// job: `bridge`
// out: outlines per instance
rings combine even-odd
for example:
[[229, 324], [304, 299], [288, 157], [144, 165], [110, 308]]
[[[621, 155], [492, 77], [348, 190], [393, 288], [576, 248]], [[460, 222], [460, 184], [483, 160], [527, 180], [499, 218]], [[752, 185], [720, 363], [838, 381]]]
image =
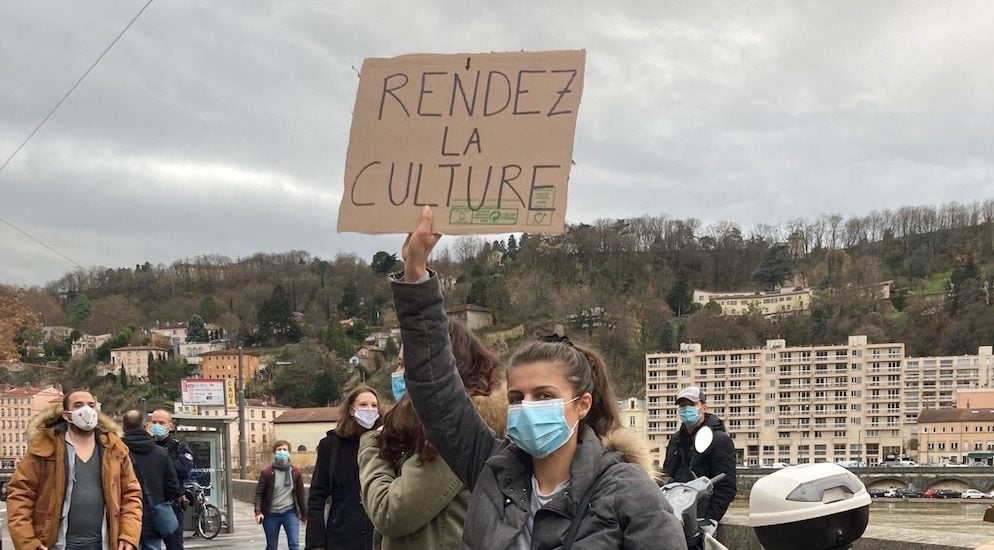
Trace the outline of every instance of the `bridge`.
[[[933, 488], [948, 488], [960, 491], [971, 488], [986, 492], [994, 491], [994, 467], [882, 467], [847, 468], [859, 477], [866, 487], [884, 489], [910, 487], [922, 490]], [[767, 468], [740, 468], [737, 472], [737, 483], [739, 491], [750, 491], [756, 480], [778, 470]]]

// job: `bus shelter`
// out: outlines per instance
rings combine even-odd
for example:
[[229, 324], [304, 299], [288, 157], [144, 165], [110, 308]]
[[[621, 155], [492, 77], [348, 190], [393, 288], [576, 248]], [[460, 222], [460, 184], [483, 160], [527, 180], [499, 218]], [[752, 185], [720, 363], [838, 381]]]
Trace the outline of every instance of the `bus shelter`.
[[[216, 416], [204, 416], [184, 414], [173, 414], [172, 418], [179, 438], [188, 444], [193, 452], [194, 468], [191, 478], [202, 485], [212, 484], [213, 488], [207, 496], [209, 502], [220, 509], [224, 518], [223, 533], [231, 534], [234, 530], [234, 513], [232, 485], [231, 432], [230, 425], [238, 419], [235, 415]], [[192, 516], [193, 507], [188, 507], [184, 519], [184, 530], [195, 529]]]

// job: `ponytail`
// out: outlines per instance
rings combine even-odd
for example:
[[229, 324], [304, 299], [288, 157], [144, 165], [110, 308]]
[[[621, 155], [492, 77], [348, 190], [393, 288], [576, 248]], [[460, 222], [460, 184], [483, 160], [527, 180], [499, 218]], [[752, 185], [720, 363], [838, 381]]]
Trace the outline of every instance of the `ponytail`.
[[582, 354], [590, 367], [592, 382], [592, 389], [587, 391], [591, 392], [592, 399], [591, 408], [584, 420], [601, 438], [622, 427], [617, 399], [608, 374], [606, 362], [600, 353], [593, 349], [582, 346], [575, 346], [576, 350]]

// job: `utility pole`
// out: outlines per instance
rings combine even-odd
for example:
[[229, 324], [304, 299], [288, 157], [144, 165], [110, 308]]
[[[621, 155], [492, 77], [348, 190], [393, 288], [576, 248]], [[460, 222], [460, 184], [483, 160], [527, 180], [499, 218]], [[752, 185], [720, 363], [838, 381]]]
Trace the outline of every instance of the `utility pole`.
[[238, 406], [239, 428], [239, 457], [240, 479], [246, 479], [246, 457], [247, 451], [246, 447], [245, 426], [245, 392], [244, 381], [243, 358], [243, 348], [239, 345], [238, 352]]

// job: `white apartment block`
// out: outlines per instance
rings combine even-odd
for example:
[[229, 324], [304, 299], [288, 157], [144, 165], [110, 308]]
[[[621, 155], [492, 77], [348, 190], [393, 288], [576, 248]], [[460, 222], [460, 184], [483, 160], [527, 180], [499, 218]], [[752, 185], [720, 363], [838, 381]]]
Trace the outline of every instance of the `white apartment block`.
[[955, 389], [989, 387], [994, 377], [994, 357], [989, 346], [981, 347], [977, 356], [906, 358], [903, 343], [868, 344], [865, 336], [850, 336], [846, 345], [786, 347], [784, 340], [769, 340], [764, 348], [714, 351], [702, 351], [699, 344], [681, 344], [681, 352], [646, 354], [647, 396], [647, 436], [651, 445], [664, 449], [669, 437], [678, 427], [674, 399], [679, 389], [690, 384], [703, 387], [710, 411], [721, 417], [735, 444], [738, 463], [754, 466], [783, 462], [791, 464], [859, 460], [873, 465], [889, 455], [917, 455], [917, 414], [925, 407], [953, 407]]
[[78, 340], [72, 343], [71, 348], [71, 357], [76, 358], [95, 353], [96, 349], [111, 338], [112, 334], [94, 335], [82, 334]]
[[692, 297], [693, 303], [704, 306], [711, 302], [717, 303], [721, 308], [722, 315], [744, 315], [752, 311], [758, 311], [765, 315], [772, 315], [795, 311], [803, 311], [809, 309], [813, 292], [812, 288], [782, 288], [774, 291], [754, 292], [712, 292], [701, 290], [694, 290]]

